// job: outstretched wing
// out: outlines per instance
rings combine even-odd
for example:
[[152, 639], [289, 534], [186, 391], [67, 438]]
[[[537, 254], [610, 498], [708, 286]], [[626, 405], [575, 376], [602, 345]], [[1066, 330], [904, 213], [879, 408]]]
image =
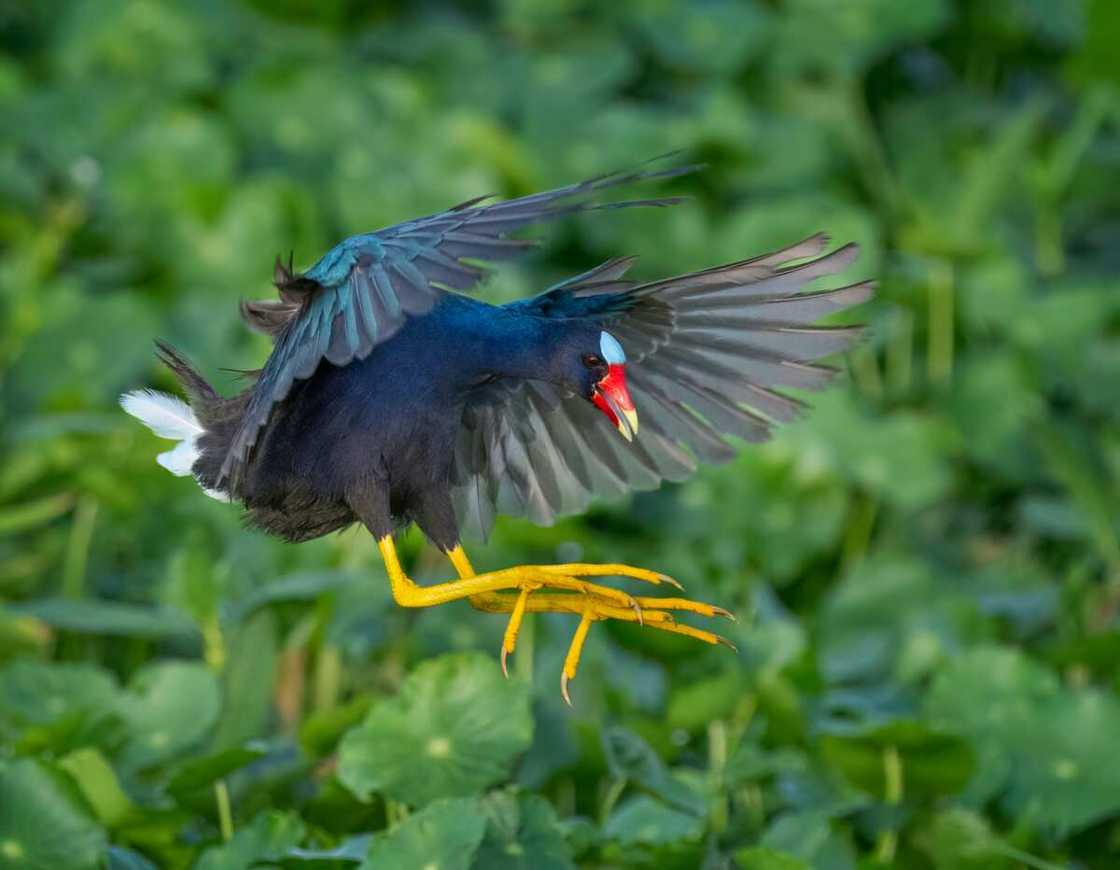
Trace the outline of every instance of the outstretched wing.
[[472, 289], [485, 274], [466, 260], [501, 261], [536, 245], [536, 241], [509, 239], [510, 232], [576, 212], [638, 206], [659, 206], [677, 203], [678, 197], [595, 204], [587, 199], [606, 189], [646, 179], [668, 178], [695, 170], [693, 166], [615, 173], [555, 190], [488, 205], [479, 204], [489, 196], [465, 202], [444, 212], [345, 240], [300, 276], [278, 264], [275, 276], [281, 299], [273, 302], [245, 302], [241, 312], [250, 326], [275, 336], [275, 346], [256, 382], [243, 420], [221, 468], [221, 480], [230, 480], [233, 485], [274, 404], [286, 397], [295, 381], [310, 377], [323, 359], [340, 366], [365, 357], [375, 345], [391, 337], [409, 316], [425, 314], [445, 291]]
[[[820, 257], [828, 238], [818, 234], [791, 247], [753, 259], [648, 284], [624, 281], [622, 275], [633, 260], [616, 260], [515, 306], [547, 317], [591, 317], [619, 339], [626, 351], [628, 384], [640, 417], [641, 429], [631, 444], [622, 440], [604, 415], [581, 397], [562, 397], [550, 385], [530, 381], [495, 383], [478, 403], [466, 408], [456, 451], [453, 482], [456, 506], [461, 524], [487, 535], [496, 512], [526, 516], [539, 524], [550, 524], [557, 515], [583, 510], [592, 497], [653, 488], [663, 480], [682, 480], [694, 471], [698, 462], [723, 462], [735, 455], [730, 436], [754, 443], [769, 438], [773, 425], [793, 419], [804, 404], [774, 388], [821, 389], [836, 371], [813, 361], [846, 349], [859, 337], [862, 328], [812, 326], [819, 317], [866, 301], [875, 289], [872, 281], [820, 292], [800, 292], [813, 279], [838, 273], [852, 263], [859, 250], [852, 244]], [[791, 267], [784, 264], [809, 257], [817, 258]]]

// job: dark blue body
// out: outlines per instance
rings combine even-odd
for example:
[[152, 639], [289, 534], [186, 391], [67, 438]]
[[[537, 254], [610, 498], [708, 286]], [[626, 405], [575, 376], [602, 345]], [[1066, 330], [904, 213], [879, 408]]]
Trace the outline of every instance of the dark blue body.
[[409, 319], [393, 337], [375, 346], [366, 358], [338, 368], [324, 360], [310, 379], [298, 382], [275, 411], [258, 444], [248, 471], [244, 496], [249, 509], [260, 505], [293, 517], [345, 512], [349, 522], [360, 518], [377, 537], [388, 533], [403, 523], [414, 520], [435, 543], [447, 550], [459, 540], [450, 495], [451, 464], [465, 404], [501, 378], [535, 378], [587, 396], [593, 387], [580, 354], [597, 350], [599, 327], [580, 319], [542, 317], [523, 306], [497, 307], [459, 294], [448, 294], [426, 315]]

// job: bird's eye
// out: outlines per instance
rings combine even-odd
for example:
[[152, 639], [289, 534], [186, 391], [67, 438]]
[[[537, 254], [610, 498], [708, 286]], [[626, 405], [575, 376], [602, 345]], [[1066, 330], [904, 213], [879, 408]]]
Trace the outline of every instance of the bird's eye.
[[582, 359], [584, 364], [587, 368], [596, 368], [603, 365], [603, 359], [599, 356], [595, 354], [585, 354]]

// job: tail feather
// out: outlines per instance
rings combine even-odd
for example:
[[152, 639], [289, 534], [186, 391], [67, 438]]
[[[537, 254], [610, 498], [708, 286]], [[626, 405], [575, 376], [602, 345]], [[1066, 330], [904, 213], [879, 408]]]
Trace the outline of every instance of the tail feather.
[[177, 476], [185, 476], [191, 473], [191, 468], [198, 457], [197, 439], [204, 431], [190, 407], [178, 398], [151, 390], [140, 390], [121, 395], [120, 404], [125, 411], [145, 424], [153, 433], [162, 438], [173, 439], [180, 442], [175, 448], [159, 455], [156, 461]]
[[130, 392], [121, 396], [120, 404], [127, 413], [141, 421], [157, 436], [178, 441], [174, 448], [157, 456], [157, 462], [176, 476], [194, 475], [207, 495], [220, 500], [229, 500], [228, 494], [207, 486], [203, 467], [196, 468], [205, 444], [200, 444], [205, 437], [212, 439], [211, 420], [227, 402], [169, 345], [157, 341], [159, 359], [171, 369], [191, 399], [192, 406], [174, 396], [146, 389]]
[[124, 394], [120, 398], [120, 404], [126, 412], [140, 420], [159, 437], [180, 440], [196, 437], [203, 432], [203, 428], [191, 408], [182, 400], [167, 394], [145, 389]]

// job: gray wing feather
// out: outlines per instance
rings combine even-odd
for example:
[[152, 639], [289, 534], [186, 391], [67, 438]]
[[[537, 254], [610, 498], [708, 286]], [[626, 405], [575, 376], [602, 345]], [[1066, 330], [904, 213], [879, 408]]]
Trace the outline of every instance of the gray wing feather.
[[[821, 257], [829, 239], [820, 233], [787, 248], [752, 259], [652, 283], [636, 284], [619, 280], [633, 259], [619, 258], [557, 285], [530, 303], [541, 316], [564, 316], [571, 299], [604, 298], [598, 317], [626, 348], [630, 389], [641, 418], [641, 431], [628, 445], [599, 411], [581, 397], [560, 397], [551, 385], [534, 382], [502, 382], [492, 385], [484, 401], [485, 413], [468, 407], [461, 428], [453, 493], [462, 525], [486, 536], [497, 511], [511, 511], [546, 525], [560, 515], [583, 510], [592, 498], [651, 488], [688, 477], [700, 462], [726, 462], [736, 454], [731, 438], [757, 443], [770, 437], [774, 425], [797, 417], [805, 403], [774, 388], [821, 390], [836, 372], [814, 361], [846, 350], [862, 335], [861, 327], [812, 326], [818, 318], [867, 301], [875, 289], [872, 281], [831, 290], [802, 292], [811, 281], [841, 272], [856, 259], [858, 247], [849, 244]], [[784, 264], [809, 257], [813, 259], [789, 267]]]

